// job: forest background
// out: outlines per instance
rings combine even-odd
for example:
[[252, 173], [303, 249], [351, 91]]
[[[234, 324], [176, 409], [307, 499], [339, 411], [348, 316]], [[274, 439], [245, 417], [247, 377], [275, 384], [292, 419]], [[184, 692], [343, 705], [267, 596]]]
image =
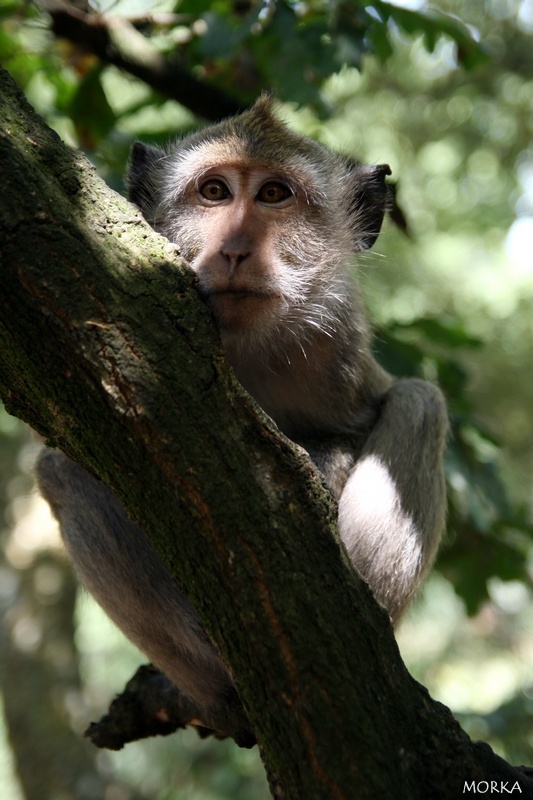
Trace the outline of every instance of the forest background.
[[[450, 501], [449, 529], [438, 566], [399, 632], [401, 651], [411, 672], [454, 712], [472, 737], [484, 739], [513, 763], [533, 763], [533, 739], [529, 721], [533, 710], [532, 535], [533, 459], [533, 313], [533, 1], [505, 0], [399, 4], [186, 2], [180, 4], [119, 2], [98, 7], [115, 18], [128, 18], [160, 54], [178, 50], [183, 67], [214, 90], [213, 97], [248, 104], [264, 86], [273, 87], [288, 123], [334, 148], [369, 163], [389, 163], [398, 182], [398, 201], [408, 220], [410, 237], [388, 223], [374, 250], [360, 265], [361, 282], [376, 330], [376, 346], [383, 363], [396, 375], [417, 374], [439, 381], [446, 393], [453, 421], [447, 464]], [[31, 468], [37, 445], [25, 426], [0, 412], [0, 523], [5, 552], [0, 568], [1, 633], [0, 678], [6, 719], [0, 737], [0, 779], [6, 800], [84, 797], [224, 800], [269, 797], [257, 752], [240, 750], [233, 743], [201, 742], [192, 732], [130, 746], [118, 754], [97, 753], [80, 738], [87, 721], [99, 715], [141, 660], [85, 595], [78, 597], [48, 512], [31, 487]], [[0, 61], [22, 86], [32, 104], [69, 144], [84, 149], [109, 184], [120, 191], [129, 145], [136, 138], [160, 142], [201, 125], [215, 113], [215, 107], [180, 103], [51, 32], [49, 16], [31, 4], [1, 1]]]

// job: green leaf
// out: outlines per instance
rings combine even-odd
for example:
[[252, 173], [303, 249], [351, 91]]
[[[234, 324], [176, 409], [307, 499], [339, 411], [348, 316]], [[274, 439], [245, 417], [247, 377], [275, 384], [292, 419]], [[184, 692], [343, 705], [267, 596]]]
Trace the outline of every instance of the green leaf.
[[[423, 12], [398, 7], [379, 0], [375, 0], [372, 5], [386, 25], [391, 21], [411, 37], [417, 33], [422, 34], [426, 48], [431, 52], [435, 47], [436, 43], [441, 36], [446, 36], [457, 44], [457, 55], [459, 60], [468, 70], [487, 62], [489, 58], [487, 53], [480, 43], [476, 41], [469, 28], [456, 18], [434, 10]], [[376, 24], [374, 16], [370, 16], [372, 23]]]
[[201, 17], [205, 12], [210, 11], [226, 15], [232, 14], [234, 4], [228, 0], [183, 0], [176, 4], [175, 11], [180, 14], [189, 14], [196, 18]]
[[234, 20], [222, 16], [213, 12], [209, 12], [203, 15], [203, 19], [207, 26], [207, 31], [200, 39], [198, 47], [198, 52], [201, 57], [210, 59], [223, 58], [228, 58], [242, 43], [249, 33], [249, 26], [241, 23], [237, 24]]
[[279, 98], [295, 101], [302, 104], [309, 103], [321, 106], [320, 87], [323, 80], [338, 68], [334, 48], [330, 40], [328, 26], [325, 15], [313, 14], [302, 21], [286, 3], [281, 2], [276, 5], [274, 13], [265, 24], [263, 32], [259, 35], [250, 37], [248, 43], [266, 84], [274, 89]]
[[109, 132], [115, 124], [117, 118], [108, 102], [101, 81], [102, 67], [98, 66], [88, 71], [80, 83], [76, 92], [66, 110], [75, 125], [77, 135], [82, 146], [92, 150]]
[[380, 61], [385, 62], [393, 53], [393, 48], [390, 41], [388, 26], [385, 24], [377, 22], [369, 26], [367, 33], [367, 38], [371, 45], [373, 50], [380, 60]]
[[457, 318], [448, 316], [428, 317], [419, 318], [405, 324], [394, 324], [394, 331], [409, 330], [419, 331], [432, 341], [452, 348], [467, 347], [482, 347], [483, 341], [477, 337], [471, 335]]
[[392, 330], [385, 331], [383, 329], [375, 333], [373, 345], [374, 354], [381, 365], [392, 374], [398, 376], [412, 376], [421, 374], [421, 365], [426, 355], [418, 344], [405, 341], [395, 336]]

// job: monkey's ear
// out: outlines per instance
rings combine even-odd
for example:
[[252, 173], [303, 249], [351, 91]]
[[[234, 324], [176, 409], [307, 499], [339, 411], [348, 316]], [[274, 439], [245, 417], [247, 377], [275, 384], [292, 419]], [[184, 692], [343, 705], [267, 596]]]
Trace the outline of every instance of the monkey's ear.
[[129, 199], [140, 207], [145, 217], [150, 221], [154, 207], [157, 203], [156, 198], [158, 187], [159, 168], [162, 160], [166, 155], [165, 151], [157, 147], [139, 142], [135, 142], [131, 148], [126, 180]]
[[372, 247], [378, 237], [387, 208], [387, 203], [389, 196], [389, 189], [384, 177], [391, 174], [391, 170], [388, 165], [370, 166], [359, 164], [353, 164], [353, 178], [350, 211], [353, 222], [354, 236], [357, 250], [366, 250]]

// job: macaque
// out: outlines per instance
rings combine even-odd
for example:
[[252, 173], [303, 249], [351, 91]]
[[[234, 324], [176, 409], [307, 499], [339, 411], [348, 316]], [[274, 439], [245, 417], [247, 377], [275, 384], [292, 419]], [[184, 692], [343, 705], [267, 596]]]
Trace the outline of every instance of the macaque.
[[[153, 227], [176, 245], [197, 275], [199, 292], [216, 321], [226, 355], [240, 382], [287, 436], [307, 449], [338, 502], [339, 535], [353, 564], [396, 623], [434, 560], [446, 517], [443, 459], [448, 420], [442, 395], [436, 387], [420, 379], [394, 380], [373, 358], [367, 319], [352, 274], [353, 256], [368, 250], [378, 237], [390, 197], [386, 179], [389, 167], [357, 164], [292, 131], [275, 114], [271, 98], [263, 95], [249, 110], [162, 149], [138, 143], [133, 146], [128, 178], [129, 195]], [[106, 486], [57, 451], [44, 450], [37, 469], [40, 488], [60, 522], [62, 534], [81, 581], [123, 631], [198, 707], [202, 725], [228, 729], [238, 742], [251, 732], [230, 676], [189, 602], [184, 598], [149, 541]]]

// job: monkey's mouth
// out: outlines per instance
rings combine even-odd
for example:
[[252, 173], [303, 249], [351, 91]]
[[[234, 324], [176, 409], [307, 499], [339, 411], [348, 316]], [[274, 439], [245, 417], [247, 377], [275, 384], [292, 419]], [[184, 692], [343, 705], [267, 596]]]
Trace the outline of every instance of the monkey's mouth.
[[229, 297], [246, 299], [249, 298], [263, 300], [267, 300], [280, 299], [280, 294], [267, 289], [244, 288], [234, 287], [221, 288], [205, 290], [205, 289], [200, 292], [204, 300], [208, 301], [214, 298], [220, 298]]
[[202, 297], [213, 313], [218, 324], [221, 328], [234, 329], [254, 328], [260, 326], [266, 317], [277, 316], [279, 307], [282, 302], [281, 294], [265, 289], [225, 287], [202, 292]]

